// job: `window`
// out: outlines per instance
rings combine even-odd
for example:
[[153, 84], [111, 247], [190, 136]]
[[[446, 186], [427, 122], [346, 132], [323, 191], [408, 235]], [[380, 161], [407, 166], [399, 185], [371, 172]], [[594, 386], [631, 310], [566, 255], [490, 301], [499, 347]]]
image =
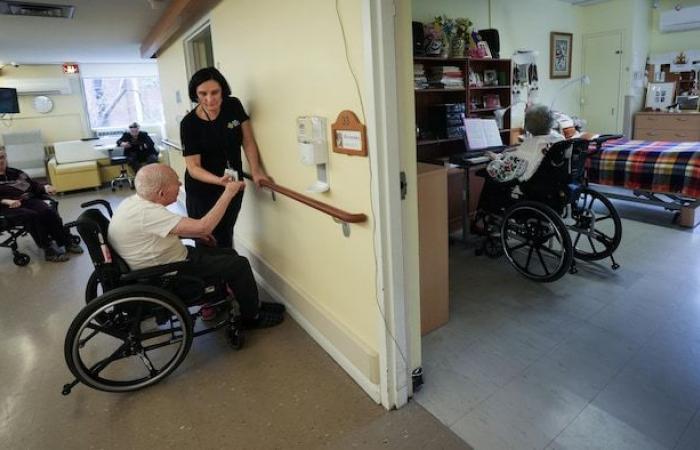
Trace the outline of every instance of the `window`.
[[92, 129], [115, 128], [123, 128], [134, 120], [143, 126], [152, 125], [163, 125], [163, 110], [159, 82], [157, 77], [149, 76], [142, 77], [83, 78], [88, 115]]

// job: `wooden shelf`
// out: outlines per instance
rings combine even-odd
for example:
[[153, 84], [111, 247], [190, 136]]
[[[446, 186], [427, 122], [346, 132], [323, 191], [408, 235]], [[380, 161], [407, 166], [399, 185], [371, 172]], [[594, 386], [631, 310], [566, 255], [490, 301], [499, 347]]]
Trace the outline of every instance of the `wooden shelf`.
[[467, 57], [455, 58], [431, 57], [430, 57], [424, 56], [426, 57], [413, 57], [414, 63], [428, 62], [431, 63], [438, 63], [442, 62], [449, 63], [464, 63], [467, 61]]
[[492, 112], [497, 110], [506, 108], [508, 106], [500, 106], [502, 107], [490, 108], [484, 108], [470, 109], [466, 114], [471, 113], [488, 112]]
[[431, 93], [442, 92], [464, 92], [467, 90], [464, 88], [446, 89], [444, 88], [429, 88], [425, 89], [415, 89], [415, 93], [417, 94], [422, 93], [428, 93], [433, 92]]
[[506, 85], [502, 86], [490, 86], [474, 87], [470, 86], [469, 89], [470, 91], [474, 90], [484, 90], [503, 89], [510, 89], [513, 87], [510, 85]]

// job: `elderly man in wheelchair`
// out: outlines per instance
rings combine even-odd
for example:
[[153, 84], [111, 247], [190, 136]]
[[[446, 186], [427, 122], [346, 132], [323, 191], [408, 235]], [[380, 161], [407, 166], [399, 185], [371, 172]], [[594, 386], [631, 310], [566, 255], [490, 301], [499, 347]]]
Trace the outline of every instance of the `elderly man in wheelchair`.
[[493, 160], [477, 174], [486, 178], [480, 199], [475, 222], [484, 237], [479, 253], [484, 252], [494, 257], [504, 253], [513, 267], [525, 277], [538, 281], [547, 282], [559, 279], [568, 271], [576, 273], [575, 259], [593, 261], [611, 257], [613, 271], [619, 267], [612, 255], [620, 244], [622, 231], [620, 218], [612, 203], [603, 195], [587, 186], [585, 178], [585, 160], [590, 153], [591, 141], [599, 149], [603, 142], [614, 137], [609, 135], [594, 137], [581, 135], [568, 140], [551, 130], [553, 123], [551, 111], [546, 106], [536, 105], [528, 109], [525, 116], [525, 129], [528, 134], [522, 144], [514, 151], [492, 156]]
[[[169, 211], [164, 207], [176, 201], [180, 184], [174, 170], [160, 163], [142, 167], [135, 178], [136, 194], [123, 201], [110, 221], [97, 209], [91, 208], [82, 213], [74, 224], [87, 246], [95, 267], [86, 287], [86, 304], [69, 327], [64, 348], [67, 365], [77, 379], [63, 387], [65, 396], [79, 381], [95, 389], [113, 392], [131, 391], [154, 384], [168, 375], [182, 362], [189, 350], [194, 337], [226, 327], [230, 344], [237, 350], [244, 344], [243, 330], [275, 326], [283, 321], [284, 305], [260, 302], [250, 263], [233, 250], [202, 246], [186, 247], [180, 240], [180, 236], [212, 241], [211, 233], [223, 216], [228, 205], [245, 183], [230, 181], [211, 210], [201, 220], [183, 217]], [[215, 308], [226, 315], [212, 326], [195, 332], [195, 323], [204, 308]], [[96, 200], [82, 206], [101, 204], [112, 215], [108, 202]]]
[[13, 253], [13, 262], [19, 266], [26, 266], [30, 261], [30, 256], [18, 250], [17, 239], [26, 234], [30, 234], [36, 243], [44, 252], [46, 261], [57, 262], [64, 262], [69, 260], [67, 253], [81, 254], [83, 251], [79, 244], [81, 240], [76, 236], [72, 236], [63, 224], [57, 208], [58, 202], [50, 198], [48, 194], [55, 194], [55, 190], [51, 185], [38, 183], [32, 179], [23, 171], [15, 168], [8, 167], [7, 153], [4, 149], [0, 149], [0, 234], [6, 232], [8, 237], [0, 239], [0, 247], [10, 248]]

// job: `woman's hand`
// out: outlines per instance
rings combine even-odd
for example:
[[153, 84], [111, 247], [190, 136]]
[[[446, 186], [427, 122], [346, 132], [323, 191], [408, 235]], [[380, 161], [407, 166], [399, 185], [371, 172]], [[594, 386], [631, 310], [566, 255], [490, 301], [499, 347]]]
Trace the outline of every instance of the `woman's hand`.
[[55, 195], [57, 192], [55, 188], [52, 185], [48, 184], [44, 186], [44, 188], [45, 192], [50, 195]]
[[258, 170], [260, 171], [253, 172], [252, 175], [253, 181], [258, 188], [262, 187], [262, 181], [266, 181], [270, 183], [272, 183], [273, 182], [271, 178], [262, 170]]
[[10, 208], [17, 208], [21, 206], [21, 201], [19, 200], [8, 199], [5, 199], [1, 200], [1, 203], [9, 207]]
[[218, 184], [225, 187], [228, 184], [234, 180], [228, 175], [223, 175], [225, 176], [219, 177], [219, 181]]

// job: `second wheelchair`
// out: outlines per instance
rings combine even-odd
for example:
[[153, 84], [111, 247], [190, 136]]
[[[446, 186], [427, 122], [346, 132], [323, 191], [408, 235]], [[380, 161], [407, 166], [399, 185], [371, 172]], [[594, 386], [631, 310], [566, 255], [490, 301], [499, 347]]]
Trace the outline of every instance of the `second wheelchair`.
[[478, 253], [484, 252], [491, 256], [505, 255], [513, 267], [524, 276], [537, 281], [550, 282], [561, 278], [567, 271], [576, 272], [575, 260], [594, 261], [610, 258], [613, 270], [620, 268], [613, 255], [622, 240], [622, 227], [619, 215], [609, 199], [587, 185], [585, 178], [585, 160], [591, 153], [591, 142], [595, 143], [598, 150], [604, 141], [617, 136], [601, 136], [595, 140], [575, 139], [561, 141], [551, 145], [537, 170], [531, 178], [524, 182], [513, 181], [503, 183], [490, 179], [485, 172], [478, 173], [486, 178], [476, 217], [476, 228], [482, 231], [483, 241]]

